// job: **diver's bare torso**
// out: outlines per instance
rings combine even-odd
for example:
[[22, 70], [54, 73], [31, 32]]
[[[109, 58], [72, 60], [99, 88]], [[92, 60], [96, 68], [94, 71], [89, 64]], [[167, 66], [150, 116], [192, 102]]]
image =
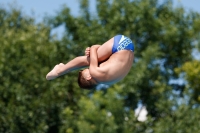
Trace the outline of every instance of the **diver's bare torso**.
[[104, 84], [112, 84], [122, 79], [127, 75], [131, 68], [133, 63], [134, 56], [134, 52], [129, 50], [121, 50], [111, 55], [108, 60], [100, 64], [99, 67], [105, 70], [106, 70], [106, 72], [104, 76], [95, 80], [98, 80], [96, 81]]

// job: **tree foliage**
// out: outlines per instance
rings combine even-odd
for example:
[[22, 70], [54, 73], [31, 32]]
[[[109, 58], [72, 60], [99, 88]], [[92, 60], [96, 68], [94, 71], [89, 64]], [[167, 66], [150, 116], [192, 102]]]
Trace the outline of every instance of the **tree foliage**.
[[[104, 0], [96, 0], [96, 13], [89, 12], [89, 0], [79, 0], [81, 13], [78, 17], [72, 15], [69, 7], [64, 6], [56, 15], [49, 19], [48, 23], [43, 22], [39, 23], [35, 23], [35, 19], [24, 15], [20, 10], [0, 8], [0, 40], [1, 44], [0, 53], [0, 110], [1, 114], [0, 121], [0, 132], [42, 132], [51, 133], [55, 132], [68, 133], [85, 133], [124, 132], [122, 133], [181, 132], [190, 133], [199, 131], [199, 99], [200, 95], [199, 84], [199, 61], [194, 60], [192, 56], [193, 49], [199, 48], [200, 32], [200, 14], [195, 12], [186, 12], [183, 7], [174, 7], [171, 0], [167, 0], [161, 3], [157, 0], [136, 0], [132, 1], [128, 0], [114, 0], [110, 1]], [[117, 34], [123, 34], [131, 38], [135, 45], [135, 60], [132, 69], [125, 79], [114, 85], [106, 87], [99, 87], [95, 90], [87, 91], [81, 90], [76, 83], [77, 79], [77, 73], [73, 72], [55, 80], [51, 81], [46, 81], [45, 76], [50, 69], [56, 64], [61, 62], [65, 63], [71, 59], [84, 53], [84, 48], [96, 44], [101, 44], [112, 37]], [[148, 112], [148, 119], [143, 122], [138, 121], [134, 111], [139, 105], [145, 106]], [[51, 30], [61, 25], [65, 25], [65, 32], [61, 40], [51, 35]], [[170, 81], [179, 77], [184, 72], [185, 84], [180, 84], [176, 82], [171, 85]]]

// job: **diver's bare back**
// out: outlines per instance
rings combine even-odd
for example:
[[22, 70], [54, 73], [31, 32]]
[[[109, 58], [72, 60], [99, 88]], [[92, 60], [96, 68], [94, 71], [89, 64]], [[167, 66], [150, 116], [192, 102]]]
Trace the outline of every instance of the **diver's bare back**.
[[117, 52], [113, 54], [112, 54], [108, 60], [104, 62], [99, 65], [100, 68], [105, 69], [107, 70], [105, 76], [100, 79], [97, 79], [102, 83], [107, 84], [111, 84], [116, 82], [122, 79], [127, 75], [131, 68], [133, 63], [134, 56], [134, 52], [129, 50], [122, 50]]

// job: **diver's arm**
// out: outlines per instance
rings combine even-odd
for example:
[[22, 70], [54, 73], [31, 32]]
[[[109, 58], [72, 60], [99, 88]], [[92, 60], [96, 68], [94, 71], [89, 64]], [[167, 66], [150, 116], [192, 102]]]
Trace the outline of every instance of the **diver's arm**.
[[98, 66], [98, 58], [97, 51], [99, 47], [97, 46], [92, 46], [90, 50], [90, 64], [89, 69], [91, 76], [97, 79], [102, 78], [103, 75], [104, 77], [105, 72], [99, 67]]

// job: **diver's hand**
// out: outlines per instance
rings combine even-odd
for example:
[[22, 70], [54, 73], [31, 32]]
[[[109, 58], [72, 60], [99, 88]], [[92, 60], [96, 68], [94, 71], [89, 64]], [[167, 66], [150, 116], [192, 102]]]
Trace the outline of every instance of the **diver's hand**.
[[90, 55], [90, 47], [87, 47], [85, 50], [85, 54], [88, 58]]

